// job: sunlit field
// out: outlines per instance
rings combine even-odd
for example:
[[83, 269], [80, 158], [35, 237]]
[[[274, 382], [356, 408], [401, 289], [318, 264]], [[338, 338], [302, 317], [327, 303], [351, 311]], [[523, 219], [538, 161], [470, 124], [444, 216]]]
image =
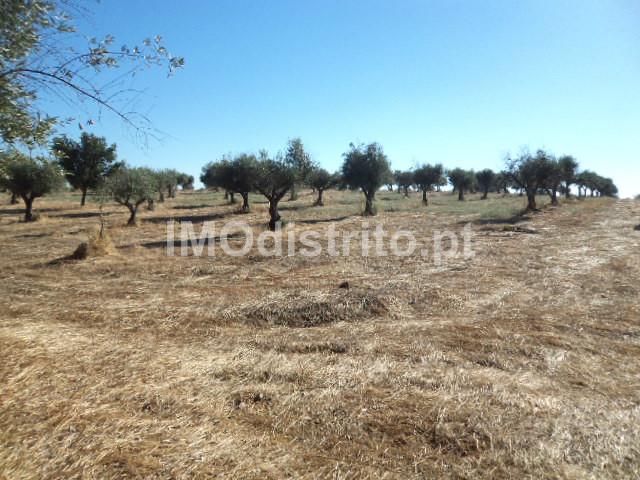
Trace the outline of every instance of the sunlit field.
[[74, 251], [100, 228], [100, 213], [93, 197], [80, 209], [78, 196], [66, 193], [36, 200], [37, 222], [23, 223], [21, 206], [0, 205], [0, 229], [2, 293], [0, 297], [0, 478], [383, 478], [634, 478], [640, 476], [640, 233], [632, 230], [640, 215], [640, 202], [605, 198], [571, 199], [554, 209], [540, 196], [541, 212], [521, 215], [526, 203], [520, 196], [470, 195], [464, 203], [447, 192], [431, 194], [429, 207], [423, 207], [419, 193], [378, 192], [376, 217], [363, 218], [361, 193], [327, 191], [324, 207], [313, 207], [314, 193], [304, 190], [297, 201], [282, 201], [280, 210], [287, 227], [299, 232], [328, 228], [356, 232], [380, 222], [389, 230], [407, 230], [428, 242], [438, 230], [460, 232], [471, 223], [474, 258], [455, 257], [440, 264], [416, 254], [404, 257], [361, 256], [357, 247], [349, 256], [263, 256], [253, 249], [245, 256], [194, 256], [166, 255], [167, 220], [193, 221], [197, 233], [203, 222], [246, 221], [257, 235], [266, 229], [267, 207], [260, 196], [251, 196], [252, 213], [242, 215], [217, 192], [181, 192], [149, 212], [141, 208], [138, 227], [126, 227], [126, 209], [109, 203], [103, 211], [110, 244], [99, 254], [73, 258]]

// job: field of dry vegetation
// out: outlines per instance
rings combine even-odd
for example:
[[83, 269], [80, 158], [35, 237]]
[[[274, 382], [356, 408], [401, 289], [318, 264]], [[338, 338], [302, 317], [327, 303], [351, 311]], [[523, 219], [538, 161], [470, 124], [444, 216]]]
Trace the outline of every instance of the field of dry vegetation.
[[[216, 193], [181, 193], [152, 212], [142, 212], [140, 227], [125, 227], [126, 212], [114, 205], [106, 208], [108, 231], [114, 244], [109, 255], [77, 260], [64, 259], [98, 227], [98, 207], [92, 203], [80, 210], [77, 196], [65, 195], [37, 200], [40, 221], [30, 224], [20, 222], [21, 211], [4, 203], [0, 208], [1, 280], [0, 325], [0, 479], [47, 478], [318, 478], [353, 479], [376, 478], [640, 478], [640, 232], [632, 230], [640, 216], [639, 201], [606, 199], [570, 200], [512, 224], [524, 200], [516, 196], [459, 202], [450, 194], [434, 195], [431, 206], [423, 208], [416, 193], [409, 200], [394, 192], [378, 196], [379, 220], [390, 230], [405, 228], [428, 240], [436, 230], [459, 230], [472, 221], [474, 259], [455, 259], [439, 266], [422, 257], [301, 257], [265, 258], [253, 252], [244, 257], [165, 256], [166, 220], [245, 220], [258, 232], [265, 229], [267, 206], [255, 202], [252, 214], [240, 215]], [[324, 208], [311, 207], [312, 193], [306, 191], [297, 201], [282, 203], [282, 215], [297, 231], [325, 229], [332, 220], [339, 231], [360, 230], [362, 201], [354, 192], [327, 192]]]

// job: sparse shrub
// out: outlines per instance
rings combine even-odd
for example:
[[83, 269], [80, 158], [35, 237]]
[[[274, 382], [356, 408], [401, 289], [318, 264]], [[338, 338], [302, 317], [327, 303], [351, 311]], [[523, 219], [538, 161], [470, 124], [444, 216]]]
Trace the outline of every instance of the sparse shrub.
[[368, 145], [358, 145], [350, 144], [350, 150], [344, 154], [344, 162], [342, 168], [342, 176], [345, 182], [350, 188], [357, 189], [361, 189], [365, 196], [365, 208], [363, 214], [366, 216], [375, 214], [374, 204], [376, 191], [382, 186], [388, 182], [391, 176], [391, 172], [389, 162], [380, 145], [376, 143], [372, 143]]

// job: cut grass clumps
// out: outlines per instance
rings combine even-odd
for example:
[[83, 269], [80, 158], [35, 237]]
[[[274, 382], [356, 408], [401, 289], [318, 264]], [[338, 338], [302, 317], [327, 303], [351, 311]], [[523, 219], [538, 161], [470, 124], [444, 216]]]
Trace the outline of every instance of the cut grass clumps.
[[69, 259], [74, 260], [84, 260], [88, 258], [99, 257], [110, 255], [114, 253], [114, 247], [110, 237], [105, 233], [100, 234], [95, 232], [94, 234], [90, 235], [87, 242], [82, 242], [70, 256]]
[[229, 309], [223, 314], [226, 319], [258, 326], [267, 325], [273, 325], [293, 327], [310, 327], [342, 321], [356, 321], [383, 315], [389, 312], [389, 302], [382, 297], [373, 293], [348, 291], [338, 291], [334, 292], [279, 292], [249, 304], [243, 304]]

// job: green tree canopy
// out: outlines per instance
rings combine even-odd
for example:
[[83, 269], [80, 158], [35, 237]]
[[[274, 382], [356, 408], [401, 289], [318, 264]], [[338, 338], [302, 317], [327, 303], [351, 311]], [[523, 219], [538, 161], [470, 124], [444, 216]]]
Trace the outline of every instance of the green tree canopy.
[[281, 219], [278, 209], [278, 205], [280, 201], [288, 191], [292, 188], [298, 177], [294, 168], [287, 162], [282, 159], [270, 159], [266, 151], [262, 151], [256, 166], [256, 174], [253, 189], [267, 198], [269, 205], [269, 212], [270, 216], [269, 229], [275, 231]]
[[435, 165], [428, 164], [422, 165], [416, 168], [413, 174], [415, 182], [418, 187], [422, 192], [423, 196], [422, 200], [424, 205], [428, 205], [427, 192], [433, 190], [438, 185], [443, 174], [443, 167], [440, 163]]
[[305, 149], [302, 140], [299, 138], [295, 138], [288, 141], [284, 157], [284, 163], [290, 167], [294, 173], [295, 177], [295, 182], [291, 189], [291, 200], [296, 200], [296, 185], [304, 184], [308, 182], [308, 177], [311, 172], [316, 166], [310, 155]]
[[343, 154], [344, 160], [342, 167], [342, 177], [345, 183], [352, 189], [361, 189], [365, 196], [365, 204], [364, 215], [375, 215], [374, 203], [375, 199], [375, 194], [381, 187], [387, 183], [392, 176], [389, 160], [383, 151], [382, 146], [376, 143], [356, 145], [352, 143], [349, 150]]
[[112, 199], [117, 203], [126, 207], [129, 209], [130, 215], [127, 224], [131, 226], [136, 225], [136, 216], [139, 206], [153, 197], [156, 187], [157, 177], [151, 169], [138, 167], [136, 168], [125, 166], [118, 169], [106, 179], [101, 188], [102, 197]]
[[339, 175], [333, 174], [322, 168], [319, 167], [312, 170], [309, 175], [307, 183], [316, 190], [318, 196], [314, 204], [316, 206], [324, 206], [323, 197], [324, 191], [337, 185], [340, 181]]
[[80, 143], [72, 140], [65, 136], [55, 138], [52, 145], [52, 149], [65, 173], [65, 177], [71, 186], [82, 191], [81, 206], [85, 205], [87, 190], [97, 188], [107, 175], [116, 167], [116, 144], [108, 145], [104, 137], [100, 137], [84, 132], [81, 136]]
[[490, 169], [483, 169], [475, 174], [476, 180], [483, 194], [481, 198], [483, 199], [487, 199], [489, 191], [493, 188], [496, 181], [496, 175], [494, 171]]
[[473, 188], [475, 181], [475, 175], [473, 171], [465, 170], [460, 168], [456, 168], [448, 171], [448, 177], [449, 181], [453, 187], [458, 193], [458, 199], [462, 202], [464, 199], [464, 195], [465, 191], [469, 191]]
[[25, 206], [24, 221], [30, 221], [34, 219], [32, 211], [34, 200], [56, 190], [61, 189], [64, 185], [64, 177], [61, 169], [57, 162], [48, 160], [40, 157], [33, 159], [18, 152], [12, 152], [3, 154], [4, 161], [0, 178], [0, 185], [13, 194], [23, 199]]

